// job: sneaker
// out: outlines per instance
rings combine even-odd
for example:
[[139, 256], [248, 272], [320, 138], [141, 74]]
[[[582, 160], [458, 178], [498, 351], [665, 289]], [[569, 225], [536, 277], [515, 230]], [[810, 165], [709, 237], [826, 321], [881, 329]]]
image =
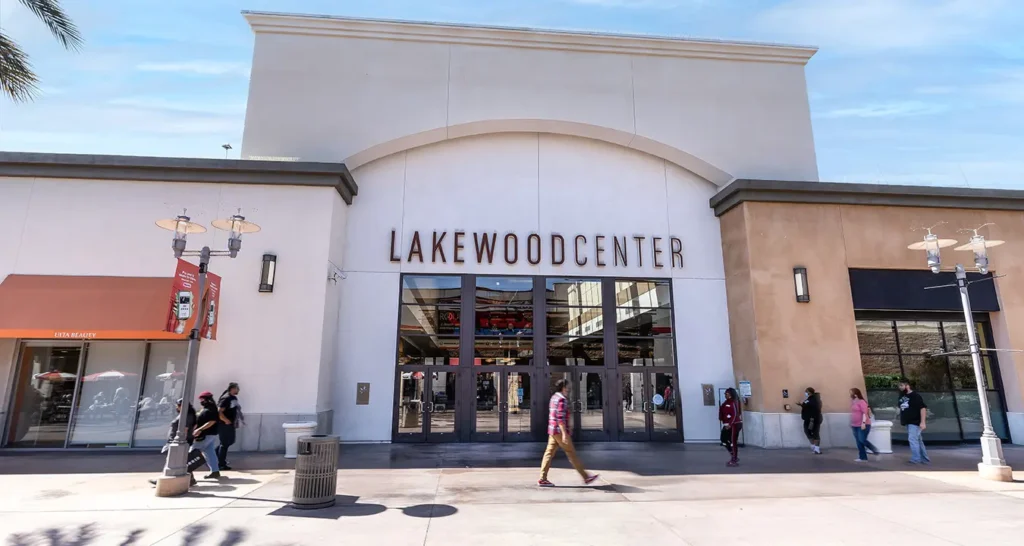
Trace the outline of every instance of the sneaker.
[[190, 480], [190, 486], [194, 486], [198, 483], [196, 479], [192, 473], [189, 474]]
[[210, 480], [211, 479], [219, 479], [222, 477], [219, 471], [218, 472], [214, 472], [205, 476], [204, 475], [204, 479]]
[[814, 446], [813, 451], [816, 454], [822, 454], [822, 452], [819, 446]]
[[222, 464], [224, 465], [219, 465], [220, 470], [226, 471], [230, 471], [234, 469], [230, 466], [226, 464]]
[[727, 463], [727, 467], [737, 467], [738, 465], [738, 461], [732, 460], [731, 460]]
[[853, 461], [855, 462], [861, 463], [864, 462], [868, 462], [868, 459], [862, 459], [858, 458]]
[[555, 485], [551, 482], [546, 479], [542, 479], [538, 480], [538, 486], [543, 487], [554, 487]]
[[593, 474], [588, 477], [584, 479], [584, 482], [587, 486], [591, 484], [599, 478], [599, 474]]

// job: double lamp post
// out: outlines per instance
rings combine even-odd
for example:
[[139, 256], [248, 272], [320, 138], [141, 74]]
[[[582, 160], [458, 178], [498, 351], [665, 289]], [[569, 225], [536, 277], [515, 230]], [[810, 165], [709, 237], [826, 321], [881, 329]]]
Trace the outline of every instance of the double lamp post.
[[182, 494], [188, 491], [190, 478], [187, 468], [189, 446], [187, 442], [187, 412], [194, 394], [200, 344], [200, 331], [209, 312], [210, 303], [205, 300], [208, 268], [211, 257], [220, 256], [236, 257], [241, 248], [241, 235], [261, 231], [259, 226], [246, 220], [240, 213], [225, 219], [214, 220], [211, 224], [214, 228], [229, 232], [227, 250], [211, 250], [209, 246], [203, 246], [201, 250], [186, 250], [188, 234], [206, 233], [207, 229], [183, 213], [174, 218], [156, 221], [156, 226], [174, 232], [171, 248], [176, 258], [186, 256], [199, 257], [197, 289], [199, 313], [193, 327], [188, 335], [187, 361], [181, 394], [182, 402], [176, 435], [169, 443], [163, 476], [158, 479], [156, 496], [169, 496]]
[[[994, 282], [991, 277], [974, 281], [968, 281], [964, 265], [957, 263], [954, 269], [956, 283], [928, 288], [958, 287], [960, 294], [960, 299], [966, 322], [970, 356], [972, 360], [983, 423], [983, 433], [980, 441], [982, 449], [982, 460], [978, 465], [979, 473], [983, 478], [1000, 481], [1012, 481], [1012, 469], [1006, 464], [1000, 439], [994, 432], [981, 361], [976, 329], [972, 311], [968, 288], [973, 282]], [[966, 231], [972, 232], [968, 242], [954, 250], [973, 252], [975, 265], [980, 274], [988, 274], [989, 268], [988, 249], [1004, 244], [1002, 240], [987, 240], [977, 231], [991, 224], [986, 224], [976, 229]], [[951, 239], [941, 239], [931, 231], [935, 226], [927, 229], [927, 233], [922, 241], [911, 244], [907, 247], [912, 250], [925, 250], [927, 259], [927, 264], [933, 273], [938, 274], [942, 271], [940, 249], [956, 245], [958, 241]]]

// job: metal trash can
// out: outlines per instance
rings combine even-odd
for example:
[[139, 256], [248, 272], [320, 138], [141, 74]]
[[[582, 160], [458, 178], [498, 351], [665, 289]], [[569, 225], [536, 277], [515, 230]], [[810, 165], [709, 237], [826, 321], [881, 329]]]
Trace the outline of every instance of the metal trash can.
[[318, 509], [335, 505], [339, 446], [339, 437], [332, 435], [314, 435], [299, 438], [292, 501], [292, 507], [300, 509]]

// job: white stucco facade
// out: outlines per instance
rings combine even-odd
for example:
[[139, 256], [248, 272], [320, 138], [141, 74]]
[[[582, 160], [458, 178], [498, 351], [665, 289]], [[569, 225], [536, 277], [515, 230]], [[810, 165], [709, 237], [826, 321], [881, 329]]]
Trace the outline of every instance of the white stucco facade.
[[[734, 384], [720, 227], [708, 199], [735, 178], [818, 180], [804, 72], [813, 48], [261, 14], [245, 15], [256, 33], [242, 159], [346, 163], [359, 189], [350, 205], [331, 187], [76, 179], [0, 178], [0, 232], [16, 235], [0, 240], [0, 274], [168, 277], [175, 271], [169, 235], [152, 224], [185, 208], [203, 224], [241, 209], [264, 230], [246, 238], [238, 259], [217, 258], [211, 269], [223, 278], [219, 340], [202, 345], [197, 389], [219, 392], [228, 381], [239, 381], [248, 422], [239, 442], [244, 450], [281, 448], [281, 423], [312, 418], [347, 442], [386, 442], [392, 440], [400, 280], [402, 273], [648, 278], [671, 279], [678, 387], [684, 439], [698, 442], [718, 439], [717, 407], [703, 404], [701, 386]], [[405, 254], [413, 233], [456, 232], [517, 234], [523, 257], [511, 265], [498, 256], [492, 263], [394, 260], [389, 252], [393, 230], [398, 251]], [[660, 268], [645, 245], [644, 263], [600, 266], [593, 236], [608, 236], [606, 260], [611, 261], [611, 236], [660, 238], [665, 246]], [[564, 234], [570, 251], [576, 233], [589, 237], [581, 252], [587, 263], [525, 260], [528, 235]], [[278, 256], [274, 293], [256, 292], [263, 253]], [[0, 338], [0, 384], [9, 389], [17, 343]], [[190, 237], [190, 247], [225, 245], [222, 231]], [[356, 384], [370, 383], [369, 404], [356, 405]], [[683, 264], [678, 267], [668, 249], [671, 238], [679, 239]]]
[[[242, 157], [310, 161], [345, 161], [359, 185], [359, 195], [347, 213], [340, 261], [332, 260], [342, 273], [337, 332], [332, 372], [334, 431], [348, 441], [387, 441], [391, 439], [399, 286], [401, 273], [671, 277], [674, 296], [676, 344], [684, 436], [694, 442], [718, 438], [717, 408], [701, 405], [701, 384], [725, 385], [733, 383], [719, 223], [706, 204], [718, 188], [739, 177], [817, 180], [817, 172], [803, 69], [814, 50], [807, 48], [393, 22], [246, 14], [256, 36]], [[685, 267], [657, 269], [649, 259], [643, 267], [598, 267], [591, 246], [587, 266], [518, 262], [454, 263], [391, 261], [388, 253], [391, 230], [398, 232], [398, 248], [404, 253], [414, 232], [512, 233], [523, 239], [530, 233], [681, 237]], [[356, 383], [372, 386], [370, 405], [355, 405]]]

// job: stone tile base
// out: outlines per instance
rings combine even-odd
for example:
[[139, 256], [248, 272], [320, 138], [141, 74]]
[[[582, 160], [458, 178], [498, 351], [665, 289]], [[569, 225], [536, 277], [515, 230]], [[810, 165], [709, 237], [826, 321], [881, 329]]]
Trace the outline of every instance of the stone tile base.
[[243, 452], [253, 452], [260, 451], [267, 452], [284, 451], [285, 444], [284, 433], [282, 425], [286, 423], [308, 421], [317, 421], [317, 434], [329, 434], [333, 425], [333, 410], [326, 410], [313, 414], [285, 414], [273, 413], [255, 414], [245, 413], [245, 426], [238, 430], [237, 444], [231, 449]]
[[[804, 448], [810, 445], [803, 431], [803, 423], [798, 413], [766, 413], [749, 411], [743, 414], [744, 426], [743, 434], [746, 444], [770, 449], [785, 448]], [[822, 448], [837, 447], [855, 447], [855, 442], [849, 424], [849, 413], [825, 413], [820, 432], [821, 444]]]

